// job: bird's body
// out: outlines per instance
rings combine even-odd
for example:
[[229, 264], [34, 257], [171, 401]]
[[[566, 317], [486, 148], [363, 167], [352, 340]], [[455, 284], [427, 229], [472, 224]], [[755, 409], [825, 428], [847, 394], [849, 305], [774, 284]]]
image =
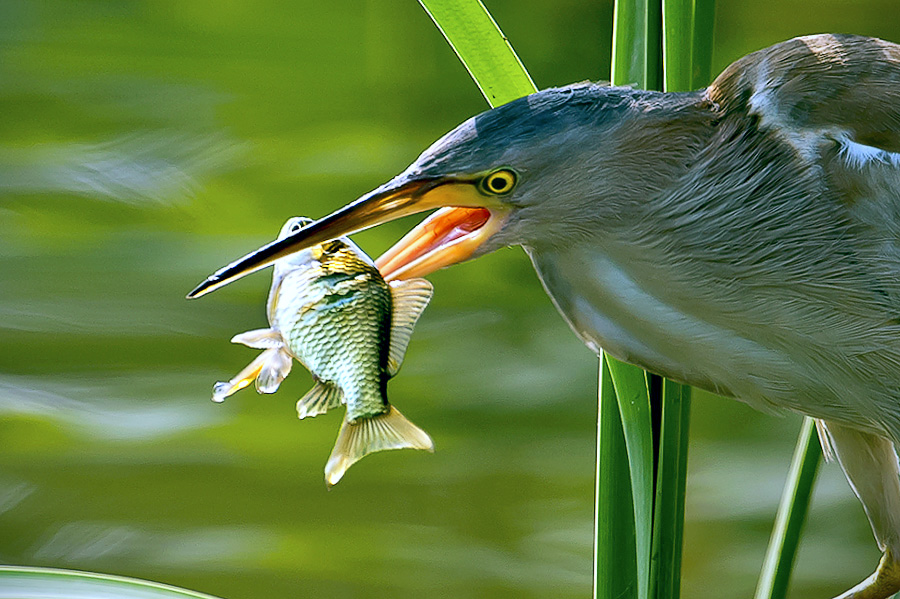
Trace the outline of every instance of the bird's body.
[[[733, 75], [738, 62], [704, 92], [677, 95], [640, 92], [626, 98], [633, 116], [620, 117], [623, 131], [612, 149], [608, 138], [595, 140], [597, 153], [609, 152], [616, 157], [618, 175], [650, 179], [661, 188], [617, 195], [614, 215], [604, 209], [581, 208], [604, 218], [548, 240], [539, 237], [524, 242], [546, 289], [577, 333], [590, 345], [669, 377], [745, 401], [760, 409], [787, 408], [856, 426], [900, 441], [900, 158], [891, 145], [859, 151], [852, 129], [774, 129], [751, 105], [734, 102], [733, 96], [759, 97], [752, 84], [763, 80], [771, 97], [765, 101], [791, 113], [790, 102], [814, 110], [809, 98], [772, 91], [771, 73], [752, 80], [744, 69], [738, 86]], [[647, 150], [642, 140], [657, 138], [660, 130], [683, 128], [689, 122], [689, 133], [666, 136], [679, 146], [664, 155], [681, 158], [666, 165], [664, 176], [638, 160]], [[892, 140], [883, 134], [881, 140], [900, 145], [900, 52], [896, 52], [897, 66]], [[594, 104], [609, 100], [610, 87], [584, 86], [549, 93], [595, 95]], [[783, 51], [770, 66], [793, 65], [806, 46], [796, 41], [792, 52]], [[852, 194], [836, 190], [833, 182], [854, 175]], [[664, 113], [671, 123], [646, 118], [653, 111]], [[856, 90], [863, 81], [850, 81]], [[647, 122], [651, 131], [639, 131]]]
[[820, 35], [793, 39], [749, 55], [729, 66], [705, 91], [673, 94], [582, 84], [542, 91], [471, 118], [436, 142], [396, 178], [295, 236], [262, 248], [213, 275], [192, 294], [199, 295], [302, 247], [412, 213], [443, 206], [375, 262], [388, 280], [415, 276], [510, 245], [523, 245], [559, 310], [586, 344], [658, 373], [741, 400], [764, 410], [789, 409], [818, 418], [823, 442], [830, 446], [863, 504], [884, 557], [875, 574], [840, 598], [883, 599], [900, 589], [900, 480], [895, 445], [900, 443], [900, 46], [877, 39], [842, 35]]

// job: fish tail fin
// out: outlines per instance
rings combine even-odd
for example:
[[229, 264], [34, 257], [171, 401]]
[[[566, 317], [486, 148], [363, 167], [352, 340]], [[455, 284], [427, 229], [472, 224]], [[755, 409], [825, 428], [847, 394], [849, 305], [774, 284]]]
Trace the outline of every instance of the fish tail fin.
[[297, 403], [298, 418], [302, 419], [322, 414], [333, 408], [340, 406], [342, 401], [343, 393], [336, 385], [322, 381], [317, 381], [313, 388], [302, 397]]
[[394, 406], [389, 406], [388, 412], [369, 418], [360, 418], [355, 424], [348, 421], [345, 415], [335, 446], [325, 468], [325, 477], [328, 487], [332, 486], [339, 481], [350, 466], [365, 456], [377, 451], [406, 448], [420, 449], [433, 452], [435, 447], [429, 435], [406, 418]]

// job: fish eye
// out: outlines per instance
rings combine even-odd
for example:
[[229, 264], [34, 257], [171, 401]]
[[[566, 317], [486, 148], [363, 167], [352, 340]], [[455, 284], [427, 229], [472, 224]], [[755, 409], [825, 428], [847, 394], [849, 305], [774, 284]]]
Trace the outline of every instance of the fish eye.
[[304, 217], [295, 217], [288, 231], [289, 235], [295, 233], [299, 231], [303, 228], [313, 223], [314, 221], [313, 219]]
[[515, 172], [509, 169], [504, 168], [493, 172], [484, 177], [480, 184], [481, 190], [485, 193], [492, 195], [503, 195], [512, 191], [516, 184], [517, 180], [517, 176]]

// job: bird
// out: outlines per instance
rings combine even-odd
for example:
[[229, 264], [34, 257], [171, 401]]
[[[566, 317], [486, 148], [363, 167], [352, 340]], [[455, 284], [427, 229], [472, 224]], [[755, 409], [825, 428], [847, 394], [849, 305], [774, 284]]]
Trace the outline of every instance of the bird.
[[795, 38], [749, 54], [728, 66], [706, 89], [671, 94], [587, 82], [542, 90], [468, 119], [431, 145], [403, 173], [293, 235], [264, 246], [214, 273], [187, 297], [198, 297], [305, 247], [412, 214], [437, 209], [375, 262], [387, 280], [414, 278], [510, 245], [523, 247], [554, 305], [585, 345], [669, 378], [739, 400], [764, 411], [794, 411], [814, 418], [826, 453], [837, 460], [863, 506], [882, 556], [874, 573], [838, 599], [883, 599], [900, 590], [900, 472], [896, 450], [900, 441], [900, 45], [855, 35], [822, 34]]

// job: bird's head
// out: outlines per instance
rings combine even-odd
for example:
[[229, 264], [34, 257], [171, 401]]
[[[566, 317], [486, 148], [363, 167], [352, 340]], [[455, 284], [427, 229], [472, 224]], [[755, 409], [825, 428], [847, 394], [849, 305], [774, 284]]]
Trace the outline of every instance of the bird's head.
[[[198, 297], [285, 256], [321, 242], [419, 212], [439, 208], [376, 261], [387, 280], [420, 276], [508, 245], [534, 245], [592, 229], [592, 222], [612, 217], [620, 206], [616, 189], [628, 187], [635, 198], [645, 195], [645, 183], [629, 175], [625, 155], [640, 154], [640, 146], [660, 145], [652, 128], [628, 128], [636, 114], [653, 123], [653, 103], [646, 104], [645, 92], [587, 84], [578, 84], [534, 94], [471, 118], [438, 140], [401, 174], [343, 208], [244, 257], [213, 274], [187, 297]], [[624, 151], [636, 144], [637, 152]]]

